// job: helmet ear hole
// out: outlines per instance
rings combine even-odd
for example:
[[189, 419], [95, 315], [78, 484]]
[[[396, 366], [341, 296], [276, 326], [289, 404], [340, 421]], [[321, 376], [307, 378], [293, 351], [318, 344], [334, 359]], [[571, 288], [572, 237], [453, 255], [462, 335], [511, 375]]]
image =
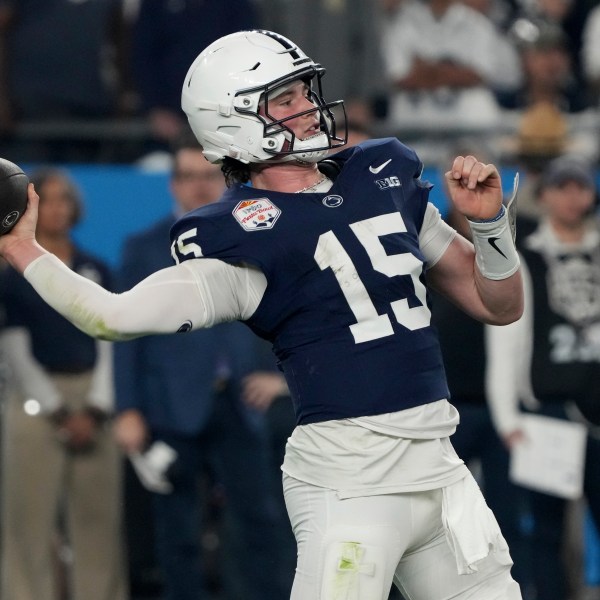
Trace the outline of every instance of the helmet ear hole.
[[241, 112], [257, 112], [260, 100], [259, 95], [241, 95], [234, 97], [232, 103], [233, 107]]
[[262, 146], [267, 152], [272, 153], [277, 153], [282, 151], [285, 140], [284, 135], [273, 136], [267, 137], [262, 140]]

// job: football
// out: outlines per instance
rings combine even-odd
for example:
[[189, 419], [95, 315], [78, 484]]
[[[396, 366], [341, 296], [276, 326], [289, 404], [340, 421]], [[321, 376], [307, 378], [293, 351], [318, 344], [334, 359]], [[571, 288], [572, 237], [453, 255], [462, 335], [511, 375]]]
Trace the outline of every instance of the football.
[[26, 209], [27, 205], [27, 188], [29, 181], [28, 177], [19, 166], [5, 159], [0, 158], [0, 235], [7, 233], [15, 225]]

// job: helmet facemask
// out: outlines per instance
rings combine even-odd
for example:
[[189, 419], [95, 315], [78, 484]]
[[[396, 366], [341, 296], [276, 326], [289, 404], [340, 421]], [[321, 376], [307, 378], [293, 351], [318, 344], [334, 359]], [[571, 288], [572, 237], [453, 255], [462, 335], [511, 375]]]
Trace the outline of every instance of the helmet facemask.
[[[331, 150], [345, 145], [347, 141], [346, 116], [343, 101], [326, 102], [323, 97], [321, 80], [325, 70], [318, 65], [309, 69], [304, 73], [296, 73], [258, 88], [239, 91], [236, 96], [245, 97], [259, 93], [259, 107], [262, 111], [243, 108], [244, 100], [241, 108], [235, 107], [239, 113], [251, 115], [263, 123], [263, 141], [262, 146], [265, 152], [271, 155], [273, 162], [285, 162], [293, 160], [310, 163], [323, 159]], [[308, 87], [308, 98], [315, 107], [279, 119], [270, 114], [268, 103], [283, 93], [294, 83], [302, 80]], [[300, 139], [285, 123], [313, 113], [318, 115], [320, 130], [308, 138]], [[316, 80], [316, 91], [312, 85]]]

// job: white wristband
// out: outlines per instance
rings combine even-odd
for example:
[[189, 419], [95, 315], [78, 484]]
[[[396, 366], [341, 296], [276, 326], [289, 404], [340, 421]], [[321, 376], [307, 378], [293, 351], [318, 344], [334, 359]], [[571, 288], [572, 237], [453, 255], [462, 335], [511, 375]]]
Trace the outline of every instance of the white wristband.
[[518, 270], [520, 263], [509, 224], [507, 212], [503, 207], [500, 216], [492, 221], [482, 222], [475, 222], [468, 220], [471, 230], [476, 253], [476, 263], [480, 271], [486, 279], [497, 280], [506, 279]]

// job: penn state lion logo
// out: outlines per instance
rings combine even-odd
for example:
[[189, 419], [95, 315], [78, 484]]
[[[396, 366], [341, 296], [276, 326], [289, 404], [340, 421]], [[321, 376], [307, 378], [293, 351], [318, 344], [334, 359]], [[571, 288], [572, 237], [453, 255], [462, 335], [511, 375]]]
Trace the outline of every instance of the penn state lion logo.
[[2, 223], [3, 227], [9, 227], [13, 225], [18, 219], [20, 215], [21, 214], [17, 211], [12, 211], [6, 215]]

